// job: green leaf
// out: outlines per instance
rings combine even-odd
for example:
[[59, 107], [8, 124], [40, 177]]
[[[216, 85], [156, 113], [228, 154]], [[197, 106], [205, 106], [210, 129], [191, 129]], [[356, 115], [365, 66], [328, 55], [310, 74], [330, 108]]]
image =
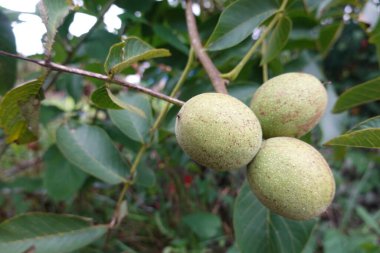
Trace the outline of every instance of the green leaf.
[[61, 1], [63, 0], [41, 0], [38, 4], [38, 8], [39, 14], [45, 25], [47, 29], [47, 40], [45, 44], [46, 54], [50, 56], [55, 36], [57, 32], [57, 28], [61, 25], [64, 19], [69, 12], [70, 8], [74, 5], [71, 0]]
[[347, 132], [348, 133], [352, 133], [352, 132], [360, 130], [373, 129], [379, 128], [380, 130], [380, 116], [376, 116], [376, 117], [371, 118], [364, 121], [356, 125]]
[[48, 149], [44, 155], [43, 159], [44, 165], [44, 185], [47, 190], [48, 195], [52, 197], [55, 201], [68, 200], [72, 199], [83, 184], [87, 176], [84, 172], [77, 167], [71, 164], [62, 154], [55, 144]]
[[118, 151], [113, 144], [111, 140], [104, 130], [96, 126], [82, 125], [77, 128], [71, 128], [67, 125], [63, 125], [58, 128], [56, 136], [57, 145], [63, 154], [70, 162], [89, 174], [94, 176], [101, 180], [110, 184], [117, 184], [122, 182], [126, 182], [126, 178], [128, 175], [128, 171], [127, 166], [122, 159]]
[[186, 46], [185, 46], [184, 42], [180, 41], [176, 34], [174, 34], [173, 30], [163, 25], [159, 24], [154, 24], [153, 27], [154, 33], [163, 40], [171, 45], [175, 48], [187, 55], [189, 51], [188, 47]]
[[136, 171], [136, 184], [146, 187], [151, 187], [155, 185], [156, 183], [156, 176], [154, 171], [144, 162], [145, 163], [140, 163], [137, 170]]
[[[15, 58], [3, 56], [0, 56], [0, 96], [7, 92], [7, 91], [13, 87], [16, 80], [17, 66], [17, 61]], [[11, 24], [6, 16], [0, 9], [0, 50], [12, 53], [16, 53], [15, 38], [12, 29]]]
[[[95, 28], [88, 38], [81, 48], [83, 48], [82, 56], [87, 58], [92, 59], [100, 63], [104, 63], [111, 46], [120, 41], [119, 37], [115, 34], [109, 32], [104, 29], [100, 28]], [[104, 68], [102, 65], [102, 72]]]
[[91, 101], [98, 107], [104, 109], [113, 109], [117, 110], [124, 109], [136, 114], [142, 117], [146, 118], [145, 112], [137, 107], [131, 104], [126, 103], [120, 99], [113, 95], [109, 88], [106, 87], [108, 86], [102, 86], [93, 92], [91, 96]]
[[56, 106], [54, 105], [44, 105], [42, 102], [40, 109], [40, 123], [41, 123], [45, 126], [46, 126], [52, 121], [58, 118], [64, 113], [64, 111]]
[[5, 94], [0, 103], [0, 128], [2, 128], [6, 136], [6, 141], [9, 143], [15, 142], [19, 144], [25, 144], [36, 140], [38, 135], [39, 99], [38, 97], [42, 84], [41, 80], [33, 80], [11, 90]]
[[303, 5], [304, 3], [305, 9], [309, 12], [310, 12], [314, 10], [318, 7], [320, 3], [319, 1], [311, 0], [303, 0]]
[[258, 199], [255, 197], [246, 181], [243, 185], [237, 198], [235, 203], [233, 220], [237, 243], [241, 253], [262, 252], [273, 253], [297, 253], [301, 252], [307, 244], [316, 223], [316, 220], [302, 221], [293, 221], [272, 213], [260, 203]]
[[374, 148], [380, 148], [380, 116], [376, 116], [360, 123], [344, 134], [337, 137], [331, 140], [324, 144], [328, 146], [344, 146], [351, 147]]
[[328, 25], [322, 27], [319, 34], [318, 43], [319, 48], [323, 56], [326, 56], [336, 41], [337, 41], [340, 36], [342, 32], [344, 27], [344, 23], [342, 22], [338, 22], [340, 23], [335, 23]]
[[365, 233], [364, 231], [356, 230], [349, 230], [348, 233], [343, 233], [336, 229], [328, 229], [324, 235], [324, 238], [322, 239], [324, 252], [327, 253], [379, 253], [378, 236], [372, 233]]
[[356, 208], [356, 212], [360, 218], [364, 221], [367, 226], [371, 228], [380, 236], [380, 226], [379, 221], [376, 221], [376, 219], [368, 213], [366, 209], [365, 209], [361, 206], [357, 206]]
[[330, 229], [332, 230], [327, 230], [327, 231], [324, 237], [323, 244], [324, 251], [327, 253], [346, 253], [350, 250], [348, 247], [348, 238], [336, 229]]
[[341, 94], [337, 101], [333, 110], [334, 113], [342, 112], [343, 111], [359, 105], [378, 100], [380, 99], [380, 77], [379, 77], [363, 83], [355, 86], [347, 90]]
[[376, 52], [377, 60], [380, 67], [380, 22], [377, 22], [376, 26], [374, 28], [370, 34], [369, 35], [369, 39], [368, 41], [376, 46]]
[[257, 1], [247, 0], [237, 0], [226, 8], [222, 13], [216, 26], [206, 45], [207, 49], [211, 51], [222, 50], [236, 45], [252, 34], [253, 30], [268, 18], [274, 14], [277, 10], [279, 8], [275, 0], [261, 0]]
[[193, 213], [185, 216], [183, 219], [184, 224], [185, 224], [199, 237], [203, 239], [208, 239], [216, 236], [220, 234], [221, 230], [221, 222], [220, 217], [215, 215], [211, 213], [201, 212], [196, 212], [198, 213]]
[[130, 1], [120, 0], [116, 0], [115, 4], [121, 8], [123, 8], [128, 12], [134, 13], [137, 11], [144, 13], [145, 12], [149, 11], [154, 5], [155, 0], [146, 0], [142, 1], [134, 0]]
[[61, 90], [65, 92], [73, 98], [75, 102], [79, 102], [83, 95], [83, 86], [84, 82], [82, 76], [65, 73], [61, 74], [57, 81], [56, 80], [55, 87], [59, 90]]
[[115, 126], [119, 128], [125, 135], [134, 140], [140, 143], [146, 143], [148, 139], [152, 118], [151, 107], [147, 96], [142, 94], [134, 93], [129, 92], [128, 94], [121, 94], [120, 99], [125, 102], [133, 105], [143, 110], [146, 116], [147, 117], [142, 117], [137, 114], [127, 110], [108, 110], [109, 115], [111, 119]]
[[271, 61], [279, 55], [281, 51], [285, 46], [288, 40], [289, 35], [292, 27], [292, 21], [286, 16], [282, 16], [281, 18], [276, 25], [276, 26], [271, 34], [268, 45], [268, 49], [262, 59], [261, 64], [265, 64]]
[[98, 239], [107, 232], [107, 225], [99, 225], [95, 226], [90, 223], [89, 219], [77, 216], [69, 215], [63, 215], [43, 213], [31, 213], [17, 216], [11, 219], [7, 220], [0, 224], [0, 252], [13, 253], [24, 253], [29, 249], [34, 248], [33, 253], [68, 253], [83, 247]]
[[153, 58], [170, 56], [170, 52], [165, 49], [156, 49], [151, 46], [145, 42], [136, 37], [129, 37], [124, 41], [116, 44], [111, 47], [109, 53], [105, 62], [105, 71], [110, 74], [120, 73], [123, 69], [128, 68], [132, 64], [142, 60], [152, 59]]
[[316, 41], [318, 40], [318, 36], [320, 27], [320, 21], [315, 18], [314, 15], [311, 15], [306, 12], [302, 10], [291, 10], [288, 14], [292, 22], [292, 29], [285, 49], [297, 49], [295, 50], [304, 49], [316, 49]]
[[123, 107], [116, 102], [113, 101], [111, 97], [111, 94], [113, 97], [113, 95], [109, 89], [105, 86], [102, 86], [94, 91], [91, 95], [91, 102], [96, 106], [102, 109], [114, 109], [118, 110], [119, 109], [123, 109]]

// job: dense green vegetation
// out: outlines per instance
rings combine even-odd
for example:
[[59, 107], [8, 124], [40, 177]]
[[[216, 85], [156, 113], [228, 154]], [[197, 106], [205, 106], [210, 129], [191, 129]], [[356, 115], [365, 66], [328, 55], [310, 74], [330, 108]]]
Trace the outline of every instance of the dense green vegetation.
[[[0, 253], [125, 252], [217, 252], [240, 253], [263, 252], [300, 253], [325, 252], [380, 253], [380, 105], [380, 21], [377, 1], [341, 0], [314, 1], [310, 0], [203, 0], [199, 1], [151, 0], [84, 0], [76, 6], [71, 1], [41, 0], [36, 11], [46, 25], [47, 33], [44, 38], [45, 54], [26, 57], [17, 54], [11, 22], [19, 22], [20, 13], [0, 8]], [[324, 84], [328, 95], [327, 109], [318, 125], [301, 138], [319, 151], [327, 161], [334, 175], [336, 187], [335, 198], [327, 210], [319, 217], [304, 221], [294, 221], [271, 212], [253, 194], [246, 181], [246, 167], [232, 171], [216, 171], [193, 162], [178, 144], [175, 135], [176, 116], [184, 102], [199, 94], [207, 92], [227, 92], [249, 106], [258, 87], [269, 79], [288, 72], [302, 72], [312, 74]], [[76, 37], [69, 33], [69, 27], [78, 12], [94, 15], [98, 21], [86, 34]], [[111, 32], [107, 30], [103, 21], [104, 15], [113, 4], [123, 9], [121, 29]], [[203, 51], [211, 58], [211, 62], [198, 61]], [[196, 26], [190, 21], [197, 9]]]

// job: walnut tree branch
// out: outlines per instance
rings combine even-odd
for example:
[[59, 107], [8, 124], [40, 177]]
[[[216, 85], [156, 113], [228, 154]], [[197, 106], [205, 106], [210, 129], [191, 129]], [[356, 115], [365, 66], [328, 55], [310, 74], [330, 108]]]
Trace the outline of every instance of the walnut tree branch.
[[192, 47], [193, 47], [196, 55], [199, 60], [203, 66], [209, 77], [216, 91], [222, 93], [227, 94], [228, 92], [226, 88], [226, 81], [222, 78], [221, 78], [219, 70], [215, 66], [202, 46], [201, 41], [196, 23], [196, 21], [192, 11], [192, 0], [186, 0], [186, 19], [188, 30], [189, 35]]
[[132, 83], [119, 79], [116, 77], [111, 78], [105, 75], [76, 68], [66, 66], [52, 62], [48, 62], [40, 60], [36, 60], [25, 57], [20, 55], [14, 54], [0, 50], [0, 55], [3, 55], [23, 60], [34, 63], [52, 70], [63, 72], [70, 73], [82, 76], [93, 78], [107, 82], [112, 83], [132, 89], [166, 101], [179, 106], [183, 106], [184, 102], [178, 99], [169, 96], [164, 94], [145, 87], [141, 85]]

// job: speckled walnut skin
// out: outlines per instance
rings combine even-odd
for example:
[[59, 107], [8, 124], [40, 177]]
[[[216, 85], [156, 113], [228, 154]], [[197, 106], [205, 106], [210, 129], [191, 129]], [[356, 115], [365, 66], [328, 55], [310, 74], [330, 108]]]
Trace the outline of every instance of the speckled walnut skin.
[[318, 123], [326, 108], [327, 104], [327, 93], [324, 87], [318, 79], [311, 75], [303, 73], [286, 73], [273, 78], [264, 83], [256, 92], [251, 103], [251, 107], [261, 123], [264, 138], [268, 138], [280, 136], [296, 137], [300, 137], [308, 132]]
[[275, 137], [264, 141], [260, 150], [254, 159], [248, 166], [247, 173], [248, 181], [252, 190], [261, 202], [273, 212], [288, 218], [296, 220], [307, 220], [319, 215], [330, 205], [334, 197], [335, 191], [335, 183], [333, 175], [327, 163], [321, 154], [309, 144], [294, 138], [286, 137]]
[[257, 153], [262, 143], [262, 132], [261, 127], [257, 118], [249, 107], [237, 99], [228, 95], [217, 93], [203, 93], [192, 98], [184, 104], [177, 116], [175, 131], [177, 140], [182, 149], [195, 161], [204, 166], [220, 171], [239, 169], [249, 163]]

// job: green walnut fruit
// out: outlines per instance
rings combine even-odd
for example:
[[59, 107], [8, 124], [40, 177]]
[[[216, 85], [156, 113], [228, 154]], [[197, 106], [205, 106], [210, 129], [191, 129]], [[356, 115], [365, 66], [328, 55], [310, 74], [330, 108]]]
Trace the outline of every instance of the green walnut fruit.
[[237, 169], [246, 165], [251, 161], [258, 151], [262, 142], [262, 131], [258, 120], [250, 108], [237, 99], [228, 95], [217, 93], [205, 93], [196, 96], [187, 101], [180, 110], [177, 116], [175, 129], [177, 141], [183, 150], [195, 161], [201, 165], [221, 171]]
[[268, 138], [280, 136], [299, 137], [310, 131], [319, 121], [325, 111], [327, 104], [327, 93], [323, 85], [318, 79], [311, 75], [303, 73], [286, 73], [273, 78], [264, 83], [256, 92], [251, 103], [251, 107], [261, 123], [264, 138]]
[[289, 137], [275, 137], [264, 141], [260, 150], [253, 160], [248, 166], [247, 173], [248, 181], [252, 190], [260, 201], [273, 212], [288, 218], [296, 220], [304, 220], [312, 218], [321, 214], [332, 202], [335, 192], [335, 182], [331, 171], [328, 164], [320, 153], [310, 145], [300, 140]]

